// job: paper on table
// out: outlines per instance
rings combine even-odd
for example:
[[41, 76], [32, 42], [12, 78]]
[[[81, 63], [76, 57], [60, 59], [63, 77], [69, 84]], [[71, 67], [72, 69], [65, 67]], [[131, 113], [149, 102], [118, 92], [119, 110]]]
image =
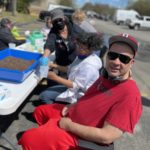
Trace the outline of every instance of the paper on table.
[[0, 85], [0, 101], [2, 101], [7, 98], [10, 97], [11, 93], [9, 89], [5, 86], [1, 84]]

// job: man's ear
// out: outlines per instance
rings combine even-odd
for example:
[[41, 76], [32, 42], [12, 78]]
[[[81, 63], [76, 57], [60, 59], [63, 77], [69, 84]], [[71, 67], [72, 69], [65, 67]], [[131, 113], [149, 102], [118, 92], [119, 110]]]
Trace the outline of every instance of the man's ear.
[[130, 67], [131, 69], [135, 61], [135, 59], [132, 59], [131, 62], [131, 67]]

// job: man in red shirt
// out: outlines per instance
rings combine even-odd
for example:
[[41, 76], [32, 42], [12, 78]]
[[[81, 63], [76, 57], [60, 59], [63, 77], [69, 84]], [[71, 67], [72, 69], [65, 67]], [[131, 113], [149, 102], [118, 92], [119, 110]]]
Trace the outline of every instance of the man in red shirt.
[[[60, 104], [40, 105], [42, 106], [37, 107], [34, 113], [34, 116], [39, 126], [38, 128], [31, 129], [25, 132], [19, 141], [19, 144], [26, 150], [61, 150], [78, 149], [78, 138], [97, 143], [100, 145], [102, 150], [108, 150], [110, 145], [116, 140], [122, 136], [124, 132], [128, 132], [132, 133], [141, 115], [142, 111], [141, 96], [138, 88], [135, 82], [132, 78], [131, 73], [131, 69], [134, 63], [135, 59], [134, 59], [138, 48], [138, 44], [135, 38], [127, 34], [118, 34], [120, 35], [112, 36], [109, 40], [109, 49], [106, 55], [106, 59], [105, 68], [102, 73], [98, 80], [89, 88], [84, 96], [79, 99], [77, 103], [76, 103], [71, 106], [67, 106]], [[112, 150], [114, 148], [109, 148]]]

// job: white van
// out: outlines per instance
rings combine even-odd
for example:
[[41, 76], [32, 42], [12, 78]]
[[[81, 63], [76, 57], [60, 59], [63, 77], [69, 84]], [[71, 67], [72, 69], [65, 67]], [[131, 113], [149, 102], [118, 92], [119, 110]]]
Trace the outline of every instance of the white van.
[[129, 10], [120, 9], [116, 10], [116, 11], [114, 15], [114, 22], [118, 25], [126, 24], [128, 20], [130, 20], [134, 19], [138, 16], [140, 16], [138, 12], [134, 10]]

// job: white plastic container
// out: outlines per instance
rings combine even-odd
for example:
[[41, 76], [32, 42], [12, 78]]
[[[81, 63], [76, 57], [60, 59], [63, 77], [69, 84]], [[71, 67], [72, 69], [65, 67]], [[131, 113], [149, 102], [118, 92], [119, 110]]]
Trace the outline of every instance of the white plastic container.
[[9, 48], [13, 49], [17, 46], [16, 45], [15, 43], [9, 43], [8, 46], [9, 44]]

